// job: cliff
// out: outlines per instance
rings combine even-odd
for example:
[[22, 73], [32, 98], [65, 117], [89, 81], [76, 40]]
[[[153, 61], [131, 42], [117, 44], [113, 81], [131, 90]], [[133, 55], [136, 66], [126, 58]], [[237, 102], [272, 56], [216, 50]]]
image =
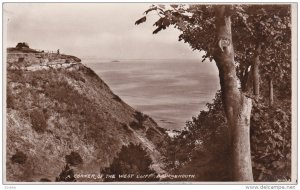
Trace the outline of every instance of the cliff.
[[75, 173], [82, 174], [99, 174], [101, 169], [109, 165], [122, 146], [130, 143], [139, 144], [146, 148], [154, 163], [152, 167], [159, 173], [165, 172], [161, 169], [160, 161], [161, 157], [157, 148], [167, 134], [150, 117], [135, 110], [124, 102], [116, 95], [110, 89], [92, 70], [82, 64], [79, 58], [72, 56], [47, 53], [27, 53], [8, 50], [7, 59], [7, 83], [6, 136], [6, 181], [39, 181], [43, 178], [54, 181], [66, 164], [66, 159], [72, 155], [79, 155], [81, 161], [72, 167]]

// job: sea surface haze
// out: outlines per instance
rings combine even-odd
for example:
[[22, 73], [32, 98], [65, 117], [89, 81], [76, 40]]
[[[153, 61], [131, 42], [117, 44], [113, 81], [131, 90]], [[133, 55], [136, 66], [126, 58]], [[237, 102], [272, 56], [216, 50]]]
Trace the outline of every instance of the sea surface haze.
[[201, 62], [201, 60], [116, 60], [101, 60], [94, 58], [85, 58], [82, 62], [92, 69], [109, 85], [113, 92], [119, 96], [128, 104], [134, 108], [154, 118], [161, 127], [172, 130], [180, 130], [184, 128], [187, 120], [191, 120], [193, 116], [198, 115], [200, 111], [206, 108], [206, 103], [211, 102], [215, 95], [218, 89], [220, 89], [217, 69], [214, 63], [206, 62]]

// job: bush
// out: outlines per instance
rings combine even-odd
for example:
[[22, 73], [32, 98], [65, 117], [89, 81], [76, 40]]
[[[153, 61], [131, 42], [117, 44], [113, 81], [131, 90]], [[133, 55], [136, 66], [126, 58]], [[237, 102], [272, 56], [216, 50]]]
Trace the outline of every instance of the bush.
[[36, 132], [41, 133], [45, 132], [47, 127], [46, 119], [44, 115], [43, 111], [41, 111], [36, 109], [32, 111], [30, 115], [32, 127]]
[[26, 162], [27, 158], [26, 153], [25, 155], [22, 151], [18, 151], [11, 157], [11, 161], [14, 163], [23, 164]]
[[62, 182], [60, 181], [67, 182], [76, 182], [76, 180], [74, 176], [74, 173], [73, 169], [70, 168], [68, 164], [67, 163], [65, 167], [59, 175], [59, 176], [58, 178], [57, 176], [55, 181], [58, 182]]
[[18, 49], [25, 48], [29, 48], [29, 47], [28, 43], [24, 42], [19, 42], [16, 46], [16, 48], [20, 48]]
[[142, 123], [146, 120], [147, 116], [146, 116], [142, 113], [138, 111], [136, 111], [134, 115], [135, 119], [140, 123]]
[[65, 156], [65, 157], [67, 164], [71, 164], [69, 165], [73, 166], [77, 165], [82, 164], [83, 161], [80, 155], [79, 154], [79, 153], [72, 151], [70, 154]]
[[[101, 172], [102, 173], [106, 175], [115, 175], [116, 179], [109, 179], [105, 178], [105, 181], [151, 181], [156, 180], [155, 176], [157, 175], [150, 167], [152, 163], [152, 161], [146, 150], [143, 149], [141, 145], [135, 145], [131, 143], [127, 146], [123, 146], [117, 157], [114, 158], [113, 161], [109, 167], [103, 169]], [[132, 178], [121, 178], [118, 176], [123, 174], [132, 174], [136, 175]], [[151, 178], [142, 178], [140, 179], [135, 176], [139, 174], [140, 175], [149, 175], [154, 176]]]
[[147, 118], [147, 116], [142, 113], [138, 111], [137, 110], [134, 114], [134, 117], [136, 121], [132, 121], [129, 125], [134, 129], [138, 130], [139, 129], [145, 129], [145, 126], [143, 125]]

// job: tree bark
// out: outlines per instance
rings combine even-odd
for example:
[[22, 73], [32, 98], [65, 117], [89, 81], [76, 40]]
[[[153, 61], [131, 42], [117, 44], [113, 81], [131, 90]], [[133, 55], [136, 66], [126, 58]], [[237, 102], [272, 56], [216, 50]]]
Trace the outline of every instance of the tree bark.
[[234, 57], [234, 51], [232, 41], [230, 10], [230, 6], [226, 5], [219, 5], [215, 7], [216, 19], [216, 39], [217, 37], [216, 49], [214, 53], [214, 60], [215, 60], [219, 71], [219, 75], [222, 94], [223, 103], [229, 128], [229, 141], [231, 149], [231, 169], [230, 173], [233, 181], [253, 181], [250, 145], [250, 117], [252, 106], [252, 100], [246, 97], [240, 90], [240, 84], [236, 72]]
[[270, 76], [269, 81], [269, 105], [272, 106], [274, 102], [273, 95], [273, 80]]

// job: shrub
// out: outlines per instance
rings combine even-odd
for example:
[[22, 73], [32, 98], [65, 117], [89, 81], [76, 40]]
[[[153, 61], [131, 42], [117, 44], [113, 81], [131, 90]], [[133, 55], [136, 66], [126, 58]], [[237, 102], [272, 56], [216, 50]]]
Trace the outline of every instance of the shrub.
[[32, 127], [36, 132], [41, 133], [45, 132], [45, 131], [47, 127], [46, 119], [43, 112], [39, 110], [36, 109], [32, 111], [30, 115]]
[[60, 181], [67, 182], [76, 182], [76, 180], [74, 176], [74, 170], [70, 168], [68, 164], [67, 163], [65, 167], [59, 175], [60, 176], [55, 178], [57, 179], [54, 181], [58, 182], [62, 182]]
[[14, 163], [23, 164], [26, 162], [27, 158], [26, 153], [25, 155], [22, 151], [18, 151], [11, 157], [11, 161]]
[[[113, 174], [117, 177], [114, 179], [109, 179], [105, 178], [105, 181], [151, 181], [156, 180], [156, 175], [155, 171], [150, 168], [152, 161], [146, 150], [143, 149], [141, 145], [135, 145], [131, 143], [127, 146], [123, 146], [117, 157], [114, 158], [110, 166], [103, 169], [101, 172], [102, 173], [106, 175], [113, 175]], [[120, 178], [120, 176], [118, 176], [123, 174], [133, 174], [138, 175], [136, 174], [145, 175], [150, 175], [154, 177], [150, 178], [144, 178], [140, 179], [135, 177], [131, 178]]]
[[79, 153], [72, 151], [70, 154], [65, 156], [66, 162], [72, 166], [73, 166], [77, 165], [82, 164], [83, 161], [80, 155], [79, 154]]
[[146, 116], [142, 113], [138, 111], [136, 111], [134, 115], [135, 119], [140, 123], [142, 123], [146, 120], [147, 116]]
[[24, 42], [19, 42], [16, 46], [16, 48], [20, 48], [18, 49], [25, 48], [29, 48], [29, 47], [28, 43]]
[[130, 124], [130, 128], [131, 126], [132, 128], [137, 130], [138, 129], [145, 129], [145, 126], [143, 125], [145, 120], [147, 119], [147, 116], [142, 113], [138, 111], [137, 110], [134, 114], [134, 117], [136, 121], [132, 121]]

